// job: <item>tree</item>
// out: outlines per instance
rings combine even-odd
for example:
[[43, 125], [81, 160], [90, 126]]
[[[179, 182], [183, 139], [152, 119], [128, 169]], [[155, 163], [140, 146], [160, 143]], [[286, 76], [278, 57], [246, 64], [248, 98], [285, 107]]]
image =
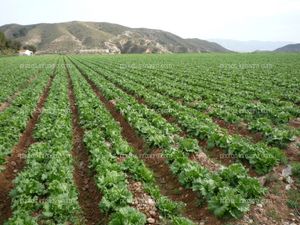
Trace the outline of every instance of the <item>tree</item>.
[[19, 41], [15, 41], [9, 40], [6, 42], [6, 47], [14, 50], [17, 51], [21, 48], [21, 43]]
[[7, 43], [5, 36], [3, 32], [0, 32], [0, 50], [2, 50], [6, 48], [6, 41]]
[[0, 32], [0, 53], [3, 54], [10, 54], [14, 52], [17, 52], [21, 47], [21, 43], [18, 41], [11, 40], [6, 38], [4, 33], [2, 32]]

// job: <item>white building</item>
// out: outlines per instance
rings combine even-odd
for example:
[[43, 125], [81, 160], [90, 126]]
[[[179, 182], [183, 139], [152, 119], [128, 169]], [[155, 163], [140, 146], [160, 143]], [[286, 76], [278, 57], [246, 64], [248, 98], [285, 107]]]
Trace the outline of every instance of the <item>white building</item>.
[[20, 50], [19, 53], [20, 56], [29, 56], [33, 55], [33, 52], [29, 50]]

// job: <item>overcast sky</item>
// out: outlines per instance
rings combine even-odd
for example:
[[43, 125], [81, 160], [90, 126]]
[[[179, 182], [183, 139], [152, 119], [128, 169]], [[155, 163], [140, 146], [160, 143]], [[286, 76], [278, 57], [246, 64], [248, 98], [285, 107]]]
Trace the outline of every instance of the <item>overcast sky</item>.
[[11, 23], [30, 24], [46, 22], [46, 23], [63, 22], [75, 20], [87, 21], [108, 22], [115, 23], [131, 27], [138, 27], [155, 28], [169, 31], [185, 38], [192, 37], [205, 39], [216, 38], [221, 38], [241, 40], [284, 41], [300, 42], [300, 0], [104, 0], [9, 0], [1, 2], [0, 21], [0, 25]]

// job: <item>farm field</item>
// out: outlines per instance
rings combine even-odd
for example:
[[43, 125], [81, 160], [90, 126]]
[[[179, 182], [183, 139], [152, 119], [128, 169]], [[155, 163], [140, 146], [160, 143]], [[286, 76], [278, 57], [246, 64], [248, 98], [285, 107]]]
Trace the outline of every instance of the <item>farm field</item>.
[[31, 224], [118, 225], [126, 224], [139, 225], [147, 224], [166, 225], [254, 224], [295, 225], [300, 223], [300, 54], [275, 53], [241, 54], [221, 54], [103, 55], [57, 55], [26, 57], [4, 57], [0, 61], [0, 224], [11, 225]]

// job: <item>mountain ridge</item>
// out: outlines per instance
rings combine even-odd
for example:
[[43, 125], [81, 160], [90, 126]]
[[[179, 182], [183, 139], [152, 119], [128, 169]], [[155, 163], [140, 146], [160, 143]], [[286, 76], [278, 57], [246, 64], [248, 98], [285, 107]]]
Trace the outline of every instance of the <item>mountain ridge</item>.
[[23, 44], [28, 45], [35, 45], [39, 53], [166, 53], [197, 52], [230, 52], [229, 50], [216, 43], [195, 38], [185, 39], [169, 32], [157, 29], [139, 28], [132, 28], [117, 24], [105, 22], [96, 22], [70, 21], [72, 22], [52, 23], [42, 23], [26, 25], [14, 24], [7, 24], [0, 27], [0, 31], [4, 33], [10, 39], [19, 41]]
[[275, 50], [273, 51], [276, 52], [300, 52], [300, 43], [296, 43], [298, 44], [289, 44]]
[[293, 42], [285, 41], [264, 41], [252, 40], [244, 41], [229, 39], [207, 39], [210, 41], [215, 42], [228, 49], [233, 51], [242, 52], [248, 52], [267, 51], [273, 51], [279, 48], [288, 44], [293, 44]]

